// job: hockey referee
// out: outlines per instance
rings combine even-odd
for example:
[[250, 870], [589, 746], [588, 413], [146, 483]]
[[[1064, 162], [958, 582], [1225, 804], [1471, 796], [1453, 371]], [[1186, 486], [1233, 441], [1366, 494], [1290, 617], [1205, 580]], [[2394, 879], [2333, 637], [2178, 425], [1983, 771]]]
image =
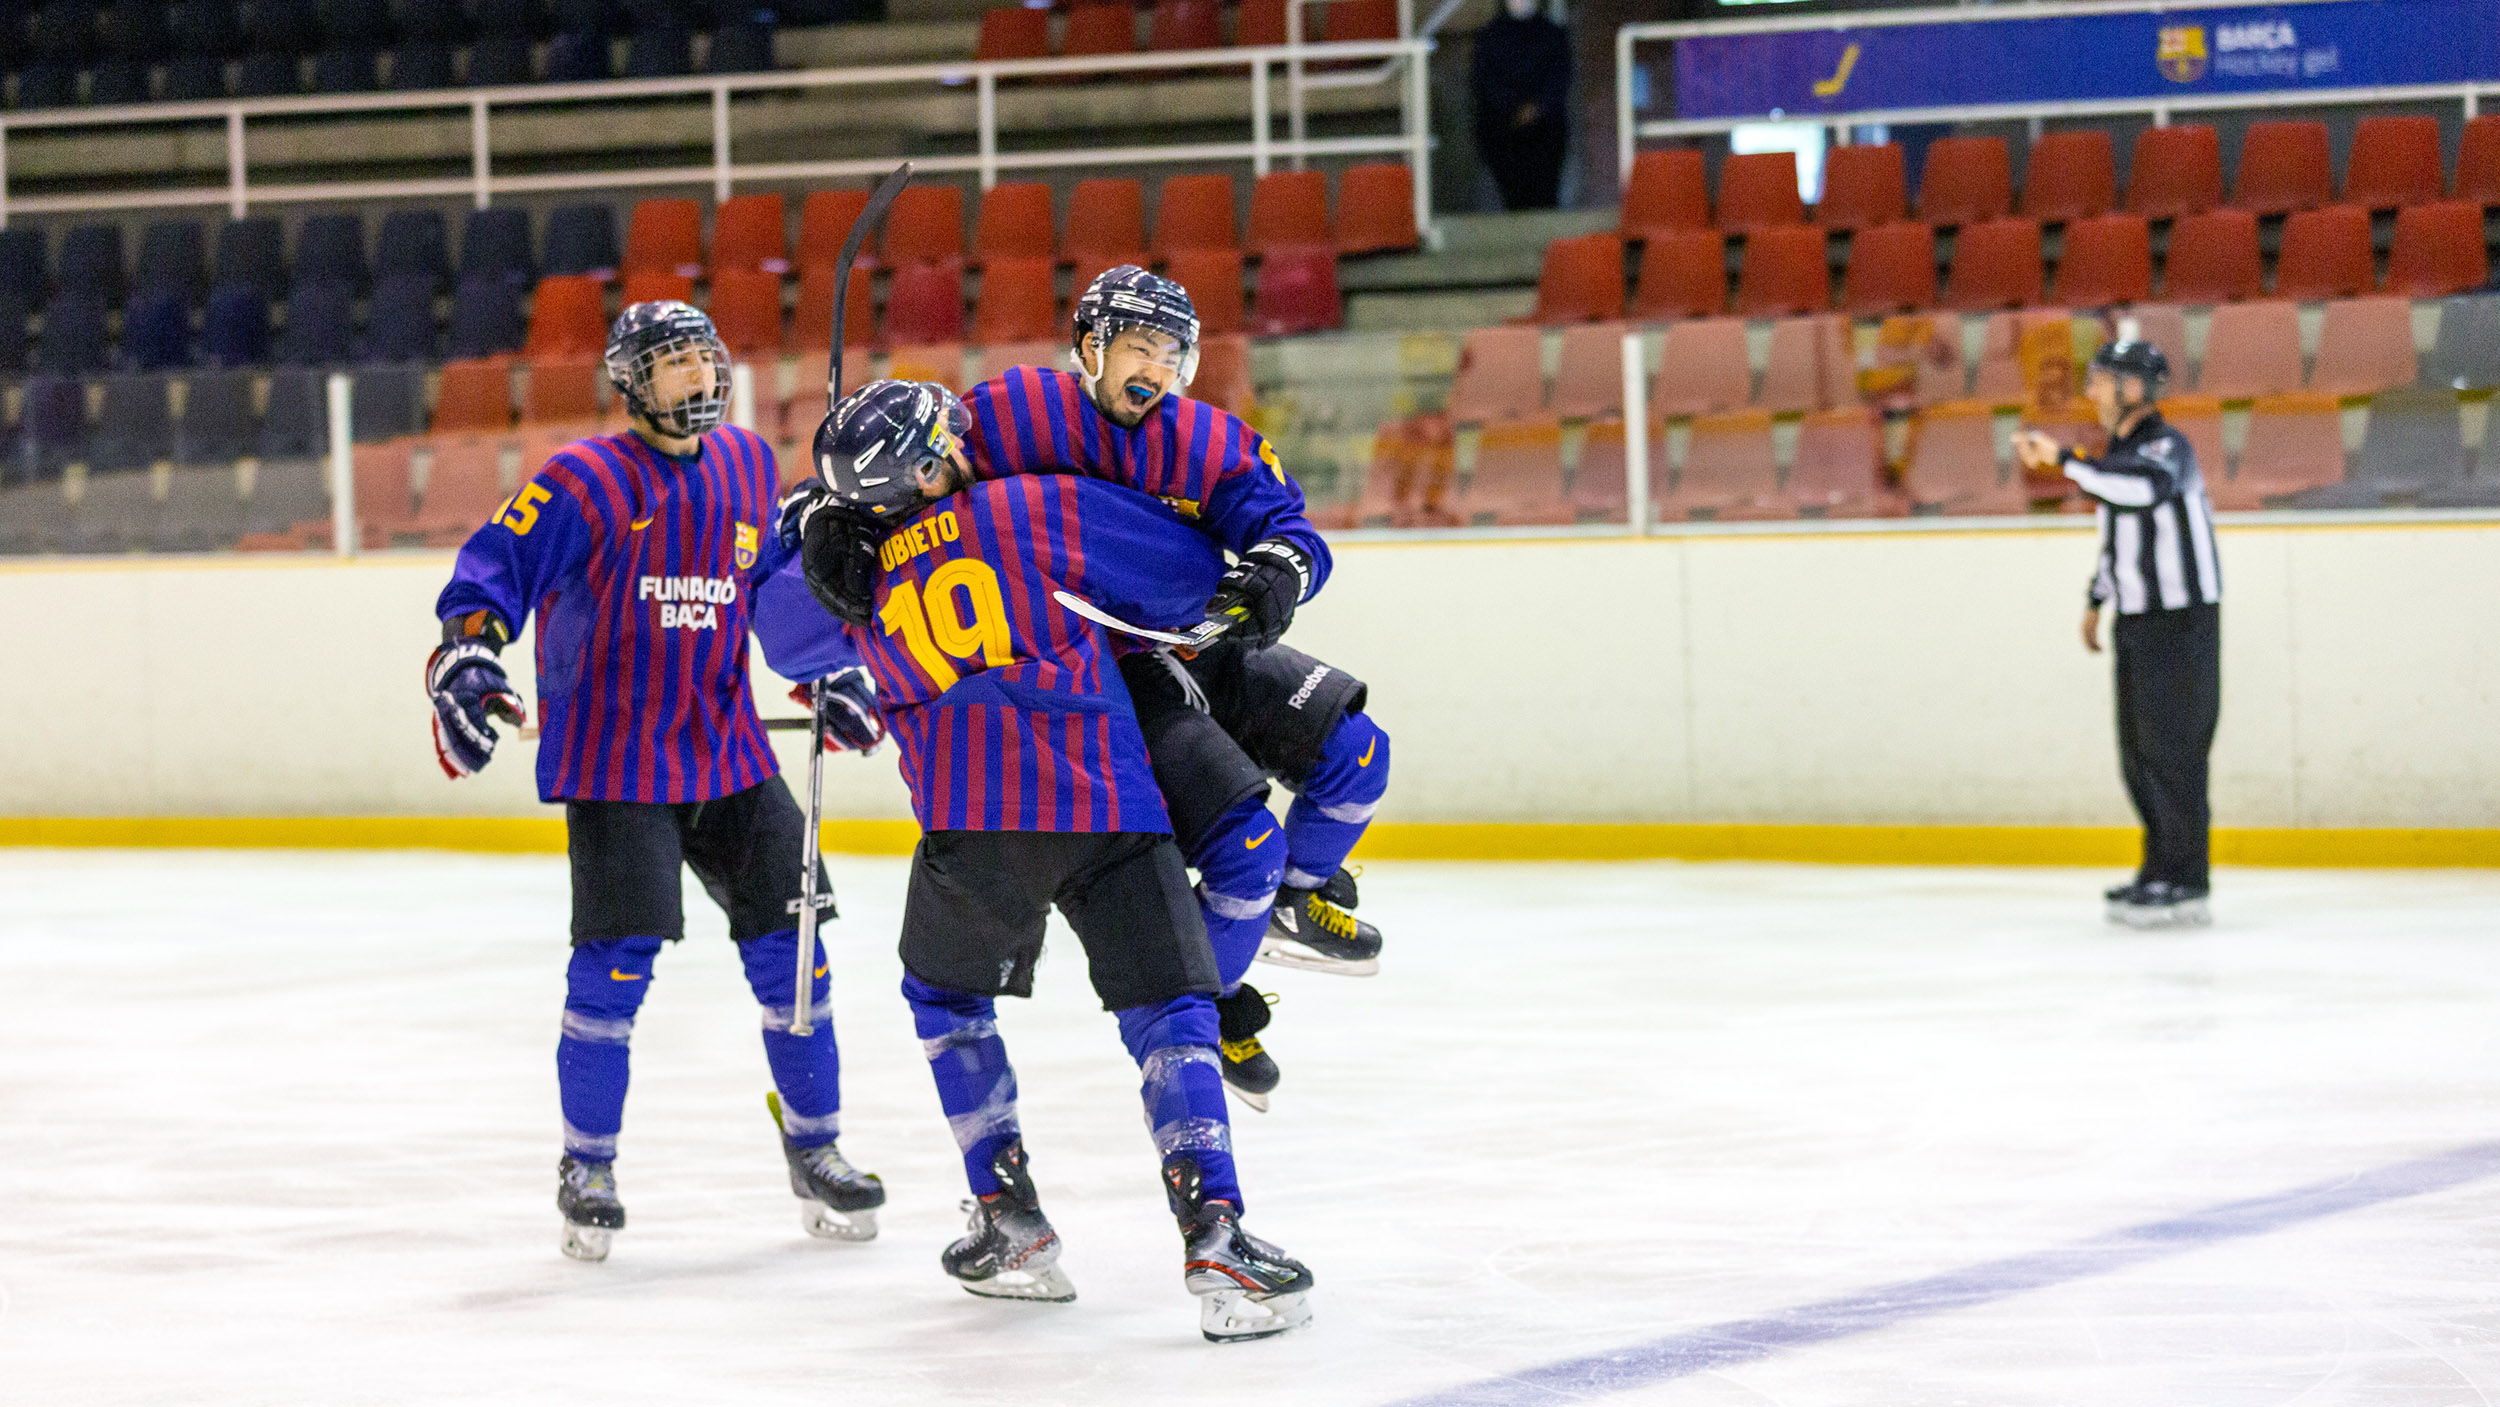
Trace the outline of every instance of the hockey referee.
[[2142, 866], [2134, 882], [2106, 891], [2110, 920], [2140, 929], [2208, 923], [2209, 849], [2208, 757], [2217, 728], [2220, 699], [2220, 572], [2208, 497], [2189, 440], [2164, 420], [2155, 404], [2170, 373], [2166, 357], [2127, 321], [2090, 362], [2084, 392], [2110, 436], [2106, 453], [2090, 458], [2038, 431], [2025, 432], [2018, 447], [2027, 465], [2054, 465], [2097, 503], [2098, 555], [2081, 632], [2086, 649], [2098, 654], [2100, 612], [2113, 604], [2117, 730], [2122, 776], [2145, 831]]

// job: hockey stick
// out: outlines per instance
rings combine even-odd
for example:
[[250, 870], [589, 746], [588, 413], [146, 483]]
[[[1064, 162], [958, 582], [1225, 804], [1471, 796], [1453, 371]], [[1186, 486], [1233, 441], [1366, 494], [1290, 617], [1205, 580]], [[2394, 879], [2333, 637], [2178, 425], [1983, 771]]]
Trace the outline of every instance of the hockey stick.
[[1082, 617], [1110, 629], [1136, 637], [1177, 646], [1186, 652], [1193, 653], [1205, 649], [1230, 630], [1232, 622], [1224, 620], [1207, 620], [1183, 633], [1160, 631], [1128, 623], [1086, 600], [1063, 590], [1052, 593], [1060, 604]]
[[[818, 946], [819, 913], [831, 896], [819, 896], [821, 784], [826, 729], [820, 681], [809, 685], [810, 735], [808, 794], [802, 850], [801, 896], [790, 905], [798, 915], [797, 960], [791, 1035], [803, 1038], [812, 1035], [812, 978]], [[837, 258], [828, 373], [828, 418], [837, 410], [842, 396], [847, 290], [856, 257], [869, 232], [879, 226], [897, 195], [910, 179], [912, 165], [905, 161], [878, 183], [849, 232]]]

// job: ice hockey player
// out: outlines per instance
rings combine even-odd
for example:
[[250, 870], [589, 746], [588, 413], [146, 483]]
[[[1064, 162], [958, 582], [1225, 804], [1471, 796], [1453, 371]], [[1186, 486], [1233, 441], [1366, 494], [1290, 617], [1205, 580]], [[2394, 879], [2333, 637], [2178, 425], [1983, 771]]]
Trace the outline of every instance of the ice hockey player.
[[1245, 1231], [1219, 1067], [1215, 961], [1125, 687], [1103, 630], [1054, 599], [1063, 590], [1141, 625], [1197, 624], [1223, 567], [1216, 547], [1146, 496], [1078, 476], [1025, 476], [973, 484], [958, 449], [965, 411], [945, 387], [884, 380], [860, 389], [820, 426], [814, 449], [820, 482], [797, 489], [783, 507], [784, 535], [802, 543], [806, 584], [836, 617], [854, 623], [848, 638], [875, 676], [923, 834], [913, 859], [902, 936], [903, 986], [974, 1195], [967, 1234], [942, 1253], [941, 1265], [974, 1295], [1051, 1300], [1074, 1298], [1020, 1138], [1016, 1078], [996, 1023], [995, 997], [1029, 995], [1048, 910], [1056, 905], [1085, 949], [1093, 985], [1142, 1072], [1142, 1096], [1184, 1248], [1184, 1285], [1201, 1300], [1201, 1332], [1216, 1342], [1269, 1336], [1308, 1323], [1311, 1271]]
[[[1159, 496], [1236, 557], [1207, 611], [1237, 622], [1223, 643], [1186, 662], [1167, 651], [1125, 650], [1121, 662], [1184, 853], [1201, 875], [1203, 901], [1224, 981], [1224, 1073], [1240, 1098], [1262, 1111], [1281, 1074], [1258, 1038], [1270, 1015], [1264, 998], [1242, 981], [1253, 959], [1352, 976], [1377, 972], [1380, 932], [1349, 913], [1358, 896], [1344, 862], [1375, 812], [1388, 783], [1389, 738], [1364, 710], [1368, 689], [1359, 679], [1279, 642], [1295, 611], [1325, 583], [1332, 558], [1269, 443], [1239, 417], [1183, 395], [1197, 370], [1200, 327], [1187, 291], [1173, 281], [1125, 264], [1095, 278], [1075, 308], [1072, 372], [1021, 366], [971, 389], [966, 453], [977, 477], [1067, 470]], [[1267, 797], [1271, 779], [1296, 792], [1278, 847]]]
[[[748, 640], [753, 589], [786, 560], [774, 533], [774, 454], [756, 434], [724, 425], [730, 361], [707, 316], [682, 302], [643, 302], [625, 309], [609, 333], [605, 370], [629, 410], [631, 430], [565, 446], [464, 545], [437, 607], [444, 638], [426, 665], [437, 757], [448, 776], [466, 777], [489, 763], [498, 738], [491, 719], [522, 722], [522, 702], [497, 655], [535, 611], [542, 800], [564, 802], [572, 881], [572, 951], [556, 1061], [564, 1123], [558, 1194], [566, 1255], [600, 1261], [626, 1219], [612, 1171], [627, 1085], [630, 1033], [663, 945], [683, 936], [681, 863], [723, 909], [763, 1017], [763, 1048], [775, 1082], [789, 1179], [810, 1234], [853, 1241], [872, 1238], [883, 1184], [851, 1167], [839, 1150], [839, 1069], [823, 964], [815, 970], [812, 1035], [792, 1036], [803, 816], [780, 777], [750, 694]], [[872, 680], [856, 667], [821, 680], [829, 744], [871, 749], [881, 736]], [[830, 914], [830, 888], [819, 875], [820, 902]]]

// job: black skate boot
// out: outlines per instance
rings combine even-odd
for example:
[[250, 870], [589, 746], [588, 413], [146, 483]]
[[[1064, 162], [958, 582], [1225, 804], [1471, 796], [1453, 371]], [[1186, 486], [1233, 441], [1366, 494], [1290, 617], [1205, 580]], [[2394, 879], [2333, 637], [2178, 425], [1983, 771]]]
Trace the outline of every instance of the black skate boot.
[[2179, 885], [2151, 879], [2131, 887], [2129, 892], [2112, 900], [2109, 915], [2111, 921], [2136, 929], [2148, 929], [2207, 926], [2210, 922], [2209, 891], [2206, 887]]
[[1379, 930], [1348, 913], [1358, 902], [1353, 876], [1342, 868], [1316, 890], [1281, 886], [1257, 960], [1290, 967], [1352, 976], [1377, 974], [1382, 940]]
[[1077, 1298], [1072, 1283], [1056, 1264], [1061, 1248], [1060, 1239], [1038, 1206], [1038, 1194], [1030, 1177], [1020, 1139], [997, 1151], [991, 1166], [1000, 1191], [965, 1203], [970, 1216], [967, 1235], [941, 1252], [941, 1266], [971, 1294], [988, 1297], [1068, 1302]]
[[584, 1162], [567, 1155], [560, 1157], [557, 1205], [565, 1220], [560, 1246], [563, 1253], [573, 1259], [594, 1262], [603, 1261], [609, 1253], [613, 1233], [626, 1225], [626, 1215], [617, 1194], [612, 1162]]
[[1179, 1224], [1184, 1244], [1184, 1285], [1201, 1303], [1201, 1334], [1212, 1343], [1238, 1342], [1267, 1337], [1309, 1324], [1312, 1314], [1305, 1297], [1316, 1281], [1310, 1269], [1240, 1228], [1238, 1210], [1231, 1202], [1205, 1199], [1198, 1162], [1185, 1153], [1167, 1156], [1163, 1169], [1169, 1202]]
[[782, 1140], [793, 1194], [801, 1200], [801, 1224], [811, 1237], [855, 1242], [873, 1240], [878, 1234], [876, 1209], [884, 1204], [886, 1195], [879, 1176], [861, 1172], [848, 1163], [833, 1142], [805, 1150], [793, 1146], [786, 1137]]
[[1282, 1074], [1274, 1060], [1265, 1052], [1257, 1035], [1270, 1021], [1269, 999], [1243, 983], [1229, 996], [1215, 998], [1220, 1024], [1220, 1053], [1223, 1078], [1236, 1097], [1253, 1110], [1264, 1113]]

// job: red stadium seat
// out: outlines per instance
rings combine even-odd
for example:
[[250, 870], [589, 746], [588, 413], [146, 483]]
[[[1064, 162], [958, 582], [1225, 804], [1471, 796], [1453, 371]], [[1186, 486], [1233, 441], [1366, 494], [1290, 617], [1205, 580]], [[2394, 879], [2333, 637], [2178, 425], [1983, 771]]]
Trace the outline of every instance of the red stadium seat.
[[[856, 220], [864, 211], [870, 192], [860, 189], [847, 188], [812, 192], [803, 203], [797, 265], [801, 268], [819, 264], [830, 266], [838, 261], [840, 249]], [[857, 256], [858, 266], [874, 266], [874, 248], [864, 247]]]
[[2441, 200], [2445, 190], [2438, 119], [2427, 116], [2380, 115], [2363, 118], [2357, 123], [2347, 161], [2344, 202], [2379, 210]]
[[1997, 457], [1992, 406], [1981, 400], [1963, 400], [1930, 405], [1914, 418], [1904, 488], [1918, 509], [1950, 516], [2010, 514], [2027, 511], [2028, 502], [2019, 483], [2007, 483]]
[[2465, 124], [2460, 144], [2454, 188], [2456, 198], [2470, 200], [2486, 208], [2500, 206], [2500, 113], [2476, 117]]
[[[1580, 457], [1572, 475], [1568, 499], [1575, 521], [1625, 523], [1629, 520], [1626, 469], [1626, 424], [1620, 417], [1595, 420], [1586, 427]], [[1667, 458], [1653, 436], [1651, 460], [1653, 474], [1663, 476]]]
[[2251, 123], [2242, 140], [2239, 164], [2230, 200], [2231, 207], [2260, 215], [2273, 215], [2314, 208], [2333, 202], [2331, 159], [2326, 124], [2316, 120], [2274, 120]]
[[882, 254], [889, 264], [960, 260], [964, 253], [963, 188], [941, 184], [904, 186], [889, 208], [882, 232]]
[[1823, 311], [1831, 306], [1830, 271], [1824, 231], [1818, 226], [1795, 225], [1758, 228], [1745, 242], [1733, 309], [1741, 316], [1756, 317]]
[[2213, 304], [2263, 296], [2263, 274], [2256, 215], [2244, 210], [2219, 209], [2178, 219], [2171, 228], [2164, 272], [2164, 297], [2184, 304]]
[[[2222, 403], [2218, 399], [2204, 396], [2184, 395], [2163, 398], [2159, 403], [2159, 410], [2165, 422], [2181, 432], [2194, 450], [2201, 475], [2207, 480], [2209, 491], [2227, 481], [2230, 459], [2224, 433]], [[2174, 367], [2183, 364], [2174, 360]]]
[[975, 58], [980, 61], [998, 61], [1045, 58], [1050, 56], [1049, 11], [1018, 6], [994, 8], [985, 11], [980, 19]]
[[2114, 148], [2109, 133], [2101, 128], [2043, 134], [2030, 148], [2022, 191], [2020, 214], [2047, 223], [2061, 223], [2105, 214], [2117, 204]]
[[507, 440], [497, 434], [443, 434], [429, 439], [432, 457], [421, 507], [405, 528], [442, 545], [456, 545], [485, 523], [506, 497], [501, 477], [501, 461]]
[[2343, 481], [2346, 467], [2339, 404], [2332, 395], [2295, 391], [2260, 398], [2251, 406], [2246, 435], [2235, 473], [2226, 481], [2217, 474], [2207, 473], [2208, 488], [2217, 509], [2263, 509], [2269, 500]]
[[2289, 301], [2267, 300], [2216, 307], [2208, 332], [2204, 359], [2193, 389], [2198, 393], [2226, 400], [2241, 400], [2299, 390], [2305, 384], [2297, 307]]
[[1475, 466], [1457, 505], [1462, 522], [1510, 526], [1567, 524], [1574, 521], [1574, 512], [1566, 498], [1561, 451], [1561, 423], [1554, 415], [1542, 414], [1519, 419], [1490, 422], [1478, 433]]
[[1183, 249], [1172, 252], [1165, 273], [1188, 292], [1199, 317], [1202, 336], [1241, 334], [1248, 325], [1243, 254], [1235, 249]]
[[[391, 534], [412, 529], [416, 513], [411, 476], [413, 450], [419, 441], [409, 436], [376, 443], [358, 444], [352, 447], [352, 472], [357, 523], [366, 546], [386, 545]], [[315, 524], [315, 538], [324, 547], [332, 541], [329, 523]]]
[[[1243, 0], [1237, 10], [1235, 44], [1242, 47], [1283, 46], [1288, 40], [1286, 8], [1290, 0]], [[1319, 8], [1304, 9], [1305, 41], [1316, 38], [1325, 11]]]
[[1392, 40], [1399, 38], [1397, 0], [1342, 0], [1327, 7], [1325, 37], [1331, 42], [1346, 42]]
[[1627, 329], [1620, 322], [1567, 327], [1561, 335], [1559, 362], [1550, 399], [1551, 408], [1564, 419], [1586, 419], [1620, 414], [1623, 406], [1623, 364], [1622, 341]]
[[1691, 427], [1686, 452], [1672, 492], [1658, 502], [1661, 519], [1695, 518], [1717, 520], [1793, 517], [1795, 508], [1779, 496], [1777, 455], [1772, 413], [1755, 408], [1696, 416]]
[[963, 348], [958, 343], [896, 345], [890, 358], [887, 374], [891, 379], [936, 382], [958, 392], [968, 389]]
[[1673, 230], [1653, 229], [1646, 239], [1638, 267], [1635, 297], [1628, 313], [1632, 318], [1647, 320], [1715, 316], [1726, 311], [1729, 297], [1724, 236], [1711, 229]]
[[2122, 316], [2134, 319], [2137, 324], [2137, 337], [2162, 351], [2172, 370], [2172, 385], [2184, 385], [2190, 365], [2185, 318], [2182, 308], [2168, 304], [2141, 303], [2124, 310]]
[[2219, 137], [2215, 128], [2197, 123], [2149, 128], [2139, 134], [2133, 152], [2125, 209], [2151, 219], [2170, 219], [2211, 209], [2223, 202]]
[[2387, 293], [2416, 298], [2441, 297], [2482, 287], [2490, 277], [2482, 207], [2472, 200], [2455, 200], [2408, 206], [2397, 213], [2386, 283]]
[[1613, 232], [1552, 240], [1545, 249], [1532, 321], [1549, 325], [1608, 320], [1623, 316], [1624, 306], [1623, 243]]
[[[785, 350], [823, 352], [830, 348], [835, 287], [835, 270], [831, 264], [812, 264], [802, 269], [797, 306], [786, 331]], [[872, 276], [868, 269], [855, 264], [851, 272], [849, 289], [844, 300], [845, 346], [863, 348], [875, 345]]]
[[2355, 205], [2335, 205], [2293, 214], [2285, 223], [2276, 263], [2275, 296], [2305, 301], [2353, 296], [2373, 290], [2376, 281], [2368, 211]]
[[524, 354], [533, 359], [574, 355], [598, 355], [604, 350], [608, 325], [604, 285], [593, 275], [549, 275], [536, 285]]
[[981, 195], [973, 252], [979, 260], [1007, 257], [1052, 259], [1057, 255], [1051, 186], [1041, 182], [999, 183]]
[[1281, 247], [1333, 243], [1327, 215], [1327, 177], [1321, 170], [1278, 171], [1257, 178], [1252, 191], [1245, 251], [1260, 256]]
[[1660, 419], [1716, 413], [1750, 406], [1752, 399], [1752, 377], [1744, 321], [1736, 318], [1714, 318], [1671, 324], [1666, 333], [1659, 370], [1648, 392], [1649, 413]]
[[1151, 51], [1187, 51], [1220, 48], [1224, 45], [1221, 8], [1213, 0], [1156, 0], [1150, 13], [1146, 48]]
[[2010, 214], [2012, 199], [2010, 156], [2004, 140], [1994, 137], [1946, 137], [1935, 140], [1927, 150], [1919, 189], [1918, 217], [1930, 224], [1949, 227], [1995, 220]]
[[964, 334], [964, 302], [962, 270], [956, 263], [911, 262], [895, 268], [888, 291], [884, 336], [888, 345], [921, 346], [960, 343]]
[[701, 228], [701, 211], [697, 202], [690, 199], [653, 199], [636, 202], [630, 216], [622, 271], [628, 275], [638, 272], [667, 272], [693, 278], [702, 273], [704, 263]]
[[2064, 309], [2048, 308], [2019, 312], [1998, 312], [1988, 317], [1984, 323], [1980, 357], [1974, 369], [1972, 396], [1999, 406], [2026, 404], [2034, 398], [2025, 376], [2019, 348], [2025, 331], [2036, 327], [2069, 324], [2069, 315]]
[[1832, 315], [1780, 318], [1771, 327], [1767, 365], [1755, 405], [1777, 413], [1811, 412], [1855, 403], [1855, 354], [1848, 320]]
[[[1200, 364], [1188, 391], [1192, 398], [1205, 401], [1238, 416], [1247, 416], [1255, 409], [1255, 390], [1251, 375], [1250, 344], [1245, 336], [1238, 335], [1202, 336]], [[1064, 359], [1054, 359], [1050, 364], [1058, 365]]]
[[1690, 231], [1711, 227], [1704, 154], [1698, 148], [1673, 148], [1638, 152], [1625, 192], [1618, 227], [1626, 239], [1646, 239], [1662, 231]]
[[1799, 188], [1795, 153], [1794, 152], [1732, 153], [1725, 158], [1720, 171], [1716, 223], [1723, 232], [1734, 234], [1804, 222], [1805, 214]]
[[1417, 249], [1421, 243], [1415, 215], [1412, 171], [1401, 163], [1350, 166], [1339, 178], [1335, 224], [1337, 248], [1341, 255]]
[[2364, 297], [2330, 302], [2326, 305], [2317, 358], [2307, 383], [2310, 390], [2346, 397], [2366, 396], [2415, 382], [2418, 371], [2409, 300], [2399, 297]]
[[1112, 262], [1145, 263], [1147, 247], [1144, 214], [1143, 183], [1133, 178], [1087, 178], [1076, 183], [1070, 200], [1064, 256], [1072, 261], [1092, 256], [1116, 256]]
[[1887, 516], [1900, 510], [1888, 500], [1883, 485], [1883, 429], [1873, 410], [1852, 405], [1809, 413], [1802, 421], [1785, 496], [1803, 517], [1858, 518]]
[[994, 257], [983, 266], [981, 291], [969, 339], [977, 344], [990, 345], [1042, 339], [1051, 336], [1056, 316], [1055, 265], [1049, 257]]
[[1238, 248], [1234, 186], [1229, 174], [1173, 176], [1162, 182], [1151, 249], [1158, 256], [1183, 248]]
[[730, 269], [758, 269], [778, 275], [789, 271], [784, 197], [777, 193], [737, 194], [721, 204], [716, 212], [710, 262], [715, 274]]
[[1064, 55], [1073, 56], [1130, 53], [1138, 50], [1134, 10], [1128, 3], [1079, 3], [1068, 9], [1061, 50]]
[[783, 341], [782, 312], [782, 281], [778, 274], [754, 268], [731, 268], [718, 270], [711, 281], [708, 309], [723, 343], [734, 357], [744, 359], [778, 353]]
[[1541, 365], [1541, 334], [1533, 327], [1515, 326], [1479, 329], [1466, 334], [1462, 341], [1457, 369], [1448, 400], [1448, 414], [1455, 422], [1472, 423], [1519, 418], [1539, 412], [1545, 404], [1545, 386]]
[[1826, 228], [1852, 231], [1905, 219], [1908, 207], [1906, 167], [1903, 149], [1896, 143], [1838, 146], [1827, 153], [1822, 198], [1815, 210], [1816, 222]]
[[622, 280], [621, 291], [622, 303], [628, 306], [641, 302], [658, 301], [693, 302], [694, 282], [692, 275], [659, 270], [647, 270], [639, 272], [628, 271]]
[[1969, 376], [1963, 361], [1959, 316], [1950, 316], [1886, 317], [1878, 327], [1867, 395], [1892, 409], [1929, 405], [1965, 398], [1969, 393]]
[[[994, 378], [1017, 366], [1066, 369], [1069, 349], [1067, 341], [1056, 337], [1005, 343], [986, 344], [981, 349], [982, 379]], [[1200, 379], [1204, 380], [1203, 368]]]
[[1958, 232], [1942, 301], [1944, 306], [1969, 311], [2028, 306], [2042, 301], [2042, 231], [2038, 221], [2014, 217], [1963, 226]]
[[435, 432], [499, 432], [510, 428], [514, 419], [509, 364], [496, 358], [452, 361], [441, 368], [430, 428]]
[[1344, 324], [1344, 308], [1336, 277], [1334, 249], [1324, 245], [1272, 248], [1262, 259], [1252, 304], [1249, 330], [1258, 336], [1277, 336], [1336, 329]]
[[2062, 256], [2049, 297], [2054, 302], [2077, 307], [2144, 301], [2152, 295], [2152, 273], [2149, 224], [2142, 215], [2119, 213], [2070, 222], [2064, 229]]
[[1839, 307], [1853, 316], [1873, 316], [1931, 306], [1937, 298], [1937, 263], [1933, 228], [1922, 222], [1901, 222], [1862, 229], [1853, 236]]
[[595, 422], [599, 416], [598, 392], [605, 380], [604, 361], [590, 356], [536, 360], [530, 363], [521, 416], [523, 425], [562, 424]]

